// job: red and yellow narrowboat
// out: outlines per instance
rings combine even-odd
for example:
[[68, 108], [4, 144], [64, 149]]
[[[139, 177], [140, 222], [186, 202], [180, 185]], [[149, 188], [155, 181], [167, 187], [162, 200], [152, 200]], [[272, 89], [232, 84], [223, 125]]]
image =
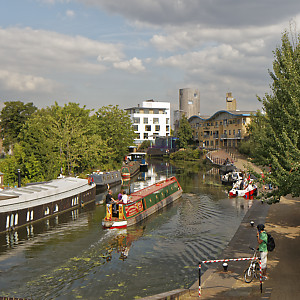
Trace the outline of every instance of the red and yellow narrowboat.
[[133, 193], [128, 197], [128, 203], [124, 204], [120, 203], [119, 206], [118, 216], [113, 216], [112, 211], [112, 205], [110, 204], [106, 205], [106, 215], [102, 222], [102, 226], [105, 228], [125, 228], [129, 226], [133, 225], [141, 221], [162, 208], [173, 202], [181, 197], [183, 191], [180, 185], [175, 177], [171, 177], [167, 179], [154, 184], [150, 186]]

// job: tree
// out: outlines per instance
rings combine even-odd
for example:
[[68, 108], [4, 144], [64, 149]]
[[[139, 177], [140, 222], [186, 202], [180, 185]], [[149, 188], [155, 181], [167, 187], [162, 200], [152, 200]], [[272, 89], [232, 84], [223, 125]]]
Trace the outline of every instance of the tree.
[[185, 115], [183, 115], [180, 120], [179, 122], [179, 126], [177, 134], [179, 139], [178, 143], [180, 148], [185, 148], [190, 144], [192, 143], [193, 139], [192, 129]]
[[5, 106], [2, 110], [0, 114], [0, 118], [1, 136], [3, 139], [3, 145], [6, 151], [7, 152], [14, 143], [18, 142], [18, 136], [22, 128], [25, 123], [37, 109], [32, 102], [25, 104], [20, 101], [12, 101], [8, 102], [4, 102]]
[[[20, 135], [21, 144], [26, 154], [26, 161], [28, 166], [31, 166], [31, 173], [34, 173], [34, 166], [38, 167], [42, 166], [42, 174], [46, 180], [54, 178], [60, 173], [67, 175], [77, 174], [97, 167], [102, 164], [107, 164], [107, 160], [111, 160], [112, 156], [112, 151], [96, 132], [96, 125], [90, 115], [90, 111], [84, 107], [80, 109], [79, 104], [73, 103], [69, 103], [61, 107], [56, 102], [55, 105], [39, 110], [25, 125]], [[39, 161], [38, 165], [35, 160]]]
[[294, 36], [293, 43], [289, 39], [289, 34], [285, 31], [282, 36], [282, 44], [274, 52], [273, 72], [269, 70], [269, 73], [273, 82], [271, 86], [273, 94], [267, 94], [262, 98], [258, 97], [258, 100], [262, 102], [263, 106], [264, 114], [259, 114], [250, 127], [251, 138], [255, 144], [253, 151], [254, 161], [259, 165], [271, 167], [271, 173], [265, 173], [266, 181], [273, 184], [275, 188], [265, 196], [274, 202], [279, 201], [281, 196], [289, 194], [296, 196], [300, 196], [300, 142], [299, 137], [300, 117], [300, 35]]
[[100, 135], [102, 139], [106, 141], [108, 146], [112, 149], [115, 155], [115, 158], [118, 163], [122, 162], [123, 158], [128, 152], [128, 147], [133, 143], [135, 135], [132, 125], [131, 119], [128, 113], [120, 109], [116, 106], [108, 105], [110, 106], [103, 107], [98, 110], [96, 114], [97, 132]]

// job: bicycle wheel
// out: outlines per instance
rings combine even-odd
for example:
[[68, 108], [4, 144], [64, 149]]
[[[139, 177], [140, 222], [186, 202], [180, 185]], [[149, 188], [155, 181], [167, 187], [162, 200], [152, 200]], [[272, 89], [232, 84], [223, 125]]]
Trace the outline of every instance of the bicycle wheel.
[[253, 280], [254, 274], [252, 267], [251, 266], [245, 270], [244, 275], [244, 279], [246, 283], [250, 283]]

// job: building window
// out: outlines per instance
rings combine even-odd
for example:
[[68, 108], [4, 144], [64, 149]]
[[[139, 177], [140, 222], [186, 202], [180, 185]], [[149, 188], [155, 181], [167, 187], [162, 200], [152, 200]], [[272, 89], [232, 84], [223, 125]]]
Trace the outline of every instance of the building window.
[[168, 124], [166, 127], [166, 131], [169, 132], [170, 128], [170, 126]]
[[233, 135], [235, 135], [235, 130], [233, 130]]
[[138, 125], [133, 125], [133, 129], [134, 131], [138, 131]]
[[191, 101], [190, 99], [188, 102], [189, 105], [192, 105], [193, 103], [192, 99]]
[[148, 124], [148, 118], [146, 116], [143, 120], [143, 122], [144, 124]]
[[153, 133], [153, 137], [158, 137], [159, 135], [159, 133]]
[[144, 113], [147, 114], [149, 114], [149, 109], [144, 109]]
[[151, 131], [151, 125], [145, 125], [145, 131]]
[[218, 126], [218, 122], [216, 122], [215, 125]]
[[138, 117], [134, 117], [133, 119], [133, 123], [136, 124], [140, 124], [140, 118]]
[[136, 139], [140, 139], [140, 133], [136, 133]]
[[169, 118], [166, 118], [166, 124], [169, 124], [169, 120], [170, 122]]
[[160, 131], [160, 125], [155, 125], [155, 131]]
[[159, 118], [153, 118], [153, 124], [159, 124]]
[[159, 114], [160, 112], [160, 110], [158, 109], [154, 109], [153, 112], [155, 114]]
[[144, 139], [148, 139], [148, 133], [144, 133]]
[[229, 130], [229, 135], [231, 135], [231, 130]]
[[197, 93], [194, 93], [194, 97], [196, 98], [197, 97]]

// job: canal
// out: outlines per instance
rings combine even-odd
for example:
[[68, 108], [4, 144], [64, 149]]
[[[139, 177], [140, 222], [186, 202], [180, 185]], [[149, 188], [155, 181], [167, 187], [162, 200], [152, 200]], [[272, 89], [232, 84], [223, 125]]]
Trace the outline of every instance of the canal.
[[[183, 196], [177, 201], [133, 228], [114, 230], [102, 230], [101, 221], [105, 214], [104, 205], [94, 205], [59, 216], [13, 232], [0, 235], [0, 296], [40, 299], [135, 299], [179, 288], [189, 288], [197, 278], [199, 260], [213, 259], [217, 257], [231, 239], [252, 202], [240, 198], [230, 199], [220, 182], [217, 170], [203, 170], [195, 164], [193, 167], [178, 167], [162, 161], [154, 161], [149, 164], [148, 172], [142, 173], [132, 181], [125, 183], [124, 188], [132, 192], [170, 176], [176, 176], [184, 191]], [[105, 198], [105, 194], [98, 194], [96, 200], [98, 204]], [[117, 194], [121, 186], [117, 186], [113, 192]]]

